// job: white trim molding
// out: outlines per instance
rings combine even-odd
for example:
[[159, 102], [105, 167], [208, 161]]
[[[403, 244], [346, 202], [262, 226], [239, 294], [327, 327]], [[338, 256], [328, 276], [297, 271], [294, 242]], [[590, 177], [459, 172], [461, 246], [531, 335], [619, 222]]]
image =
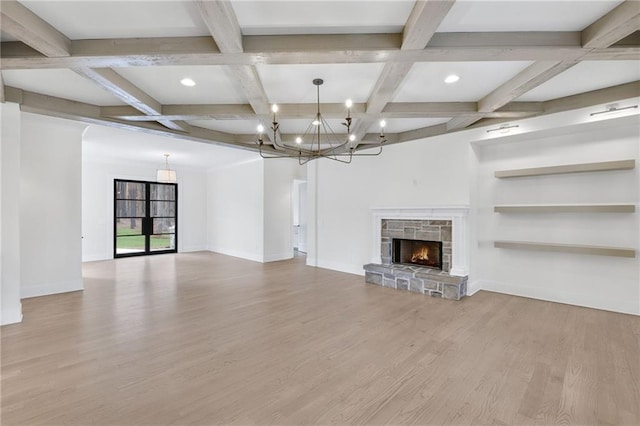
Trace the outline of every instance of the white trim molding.
[[466, 276], [469, 274], [468, 247], [468, 237], [467, 237], [469, 205], [462, 205], [460, 206], [435, 206], [408, 208], [388, 207], [376, 208], [372, 208], [373, 221], [372, 256], [372, 263], [382, 264], [381, 256], [382, 219], [415, 220], [452, 220], [452, 254], [450, 275], [457, 276]]

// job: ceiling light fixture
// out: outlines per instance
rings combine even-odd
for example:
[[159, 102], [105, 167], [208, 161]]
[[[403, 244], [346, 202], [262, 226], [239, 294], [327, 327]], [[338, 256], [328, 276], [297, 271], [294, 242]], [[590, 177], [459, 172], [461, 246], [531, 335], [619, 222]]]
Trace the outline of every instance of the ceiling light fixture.
[[459, 76], [455, 74], [450, 74], [452, 75], [448, 75], [444, 80], [445, 83], [447, 84], [451, 84], [459, 81], [460, 79], [460, 77]]
[[165, 169], [157, 169], [157, 173], [156, 180], [157, 182], [166, 183], [177, 183], [177, 178], [176, 171], [169, 168], [168, 161], [168, 157], [171, 155], [165, 153]]
[[513, 128], [517, 128], [520, 126], [516, 124], [514, 125], [503, 125], [498, 128], [490, 129], [486, 130], [487, 133], [491, 133], [494, 132], [499, 131], [502, 133], [509, 133]]
[[617, 104], [611, 104], [613, 105], [608, 105], [606, 110], [592, 113], [590, 113], [590, 116], [594, 116], [603, 114], [607, 114], [616, 113], [620, 111], [632, 109], [637, 109], [639, 105], [628, 106], [624, 107], [620, 107], [619, 108]]
[[196, 85], [195, 81], [193, 79], [186, 77], [182, 79], [181, 78], [180, 83], [183, 85], [188, 87], [192, 87]]
[[336, 135], [320, 112], [320, 86], [325, 82], [321, 79], [317, 78], [312, 81], [317, 89], [317, 113], [303, 134], [291, 138], [291, 144], [284, 140], [280, 131], [280, 125], [277, 119], [278, 106], [274, 104], [271, 108], [273, 118], [270, 136], [273, 147], [268, 147], [264, 140], [265, 127], [260, 123], [257, 128], [258, 134], [257, 139], [260, 155], [264, 158], [297, 158], [301, 165], [318, 158], [325, 158], [349, 164], [354, 156], [372, 156], [379, 155], [382, 151], [382, 146], [386, 141], [384, 130], [385, 122], [381, 120], [381, 130], [376, 141], [366, 142], [359, 142], [368, 148], [377, 147], [378, 151], [374, 153], [363, 153], [356, 150], [356, 136], [351, 133], [352, 120], [351, 115], [352, 100], [348, 99], [345, 103], [347, 110], [343, 124], [346, 128], [346, 137]]

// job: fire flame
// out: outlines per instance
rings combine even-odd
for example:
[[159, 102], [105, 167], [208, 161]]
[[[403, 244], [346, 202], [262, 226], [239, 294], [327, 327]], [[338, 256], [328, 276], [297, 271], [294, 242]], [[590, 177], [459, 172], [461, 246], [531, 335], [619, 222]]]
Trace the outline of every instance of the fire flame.
[[428, 253], [428, 247], [424, 247], [420, 250], [412, 254], [411, 262], [421, 261], [425, 261], [429, 260]]

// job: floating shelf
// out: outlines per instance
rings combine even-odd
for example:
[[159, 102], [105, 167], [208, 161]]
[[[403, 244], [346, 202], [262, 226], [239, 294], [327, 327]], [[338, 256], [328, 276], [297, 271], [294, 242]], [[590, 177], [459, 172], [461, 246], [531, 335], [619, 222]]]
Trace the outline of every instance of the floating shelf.
[[500, 205], [494, 206], [494, 212], [501, 213], [633, 213], [636, 211], [635, 204], [600, 204], [584, 205], [580, 204], [570, 205]]
[[635, 160], [622, 160], [615, 161], [566, 165], [552, 166], [534, 168], [518, 169], [498, 171], [494, 173], [496, 178], [506, 178], [544, 175], [576, 173], [621, 170], [629, 170], [635, 168]]
[[600, 246], [580, 245], [567, 244], [545, 243], [514, 241], [494, 241], [494, 248], [519, 249], [568, 253], [594, 255], [599, 255], [619, 257], [636, 258], [636, 250], [629, 248], [624, 248]]

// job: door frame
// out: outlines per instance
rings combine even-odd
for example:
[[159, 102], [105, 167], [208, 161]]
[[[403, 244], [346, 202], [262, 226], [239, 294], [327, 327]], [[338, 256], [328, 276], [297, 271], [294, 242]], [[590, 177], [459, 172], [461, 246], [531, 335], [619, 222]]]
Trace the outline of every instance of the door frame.
[[[113, 191], [113, 216], [112, 220], [113, 224], [113, 253], [114, 259], [119, 258], [139, 256], [146, 256], [159, 254], [178, 253], [178, 233], [179, 229], [178, 222], [178, 183], [171, 183], [126, 179], [114, 178]], [[141, 252], [123, 253], [117, 253], [117, 182], [126, 182], [141, 183], [145, 185], [145, 218], [142, 218], [142, 235], [145, 236], [145, 250]], [[148, 225], [145, 226], [145, 221], [152, 221], [151, 213], [150, 184], [175, 186], [175, 213], [174, 248], [163, 250], [151, 250], [150, 243], [150, 234], [145, 233], [145, 229], [148, 229]]]

